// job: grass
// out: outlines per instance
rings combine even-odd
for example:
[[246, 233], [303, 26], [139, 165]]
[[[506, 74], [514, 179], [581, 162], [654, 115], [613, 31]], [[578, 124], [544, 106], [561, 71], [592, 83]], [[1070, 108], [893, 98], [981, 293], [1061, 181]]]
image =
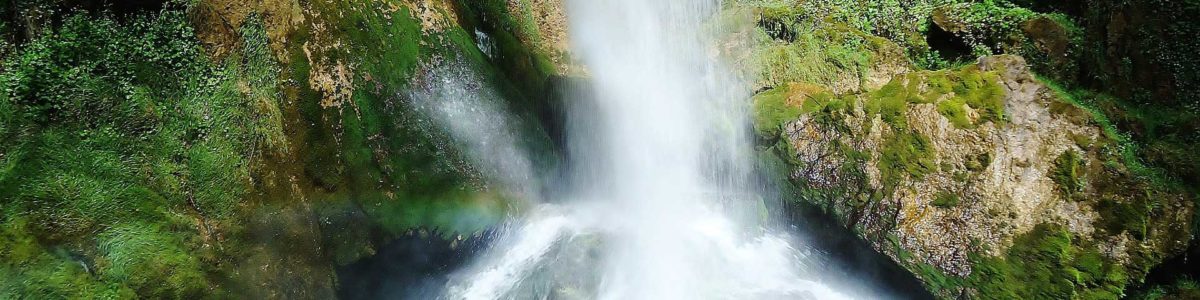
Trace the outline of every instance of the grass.
[[[274, 253], [250, 252], [275, 242], [260, 240], [255, 225], [286, 232], [287, 239], [322, 242], [309, 248], [331, 250], [310, 256], [318, 265], [327, 253], [333, 263], [345, 263], [371, 253], [371, 244], [419, 227], [447, 234], [469, 234], [498, 223], [507, 211], [505, 195], [479, 191], [474, 178], [445, 136], [406, 105], [405, 92], [425, 61], [435, 57], [463, 62], [499, 89], [508, 103], [526, 110], [537, 102], [522, 95], [535, 92], [511, 84], [473, 44], [470, 33], [453, 23], [440, 33], [427, 35], [405, 7], [386, 16], [367, 1], [312, 4], [329, 27], [358, 29], [334, 33], [313, 33], [305, 23], [286, 43], [289, 64], [280, 66], [267, 42], [267, 28], [253, 15], [239, 30], [242, 46], [219, 62], [207, 57], [188, 22], [186, 7], [171, 3], [164, 11], [133, 14], [118, 20], [105, 14], [68, 13], [44, 34], [14, 48], [0, 69], [0, 154], [0, 195], [11, 197], [0, 203], [0, 243], [14, 246], [0, 248], [0, 299], [18, 295], [40, 298], [240, 298], [230, 284], [271, 275], [249, 274], [238, 265]], [[352, 65], [353, 93], [338, 110], [320, 107], [321, 93], [306, 85], [322, 58]], [[261, 213], [269, 208], [313, 213], [313, 219], [328, 220], [353, 213], [336, 225], [323, 223], [301, 229], [269, 227], [287, 217]], [[300, 47], [318, 39], [340, 39], [347, 52], [312, 49], [319, 63], [311, 64]], [[293, 275], [316, 281], [328, 279], [299, 266]], [[308, 233], [317, 227], [330, 231], [352, 228], [363, 234]], [[297, 206], [300, 196], [309, 201]]]
[[855, 90], [861, 89], [869, 68], [873, 65], [888, 60], [892, 50], [900, 51], [897, 47], [879, 38], [832, 20], [828, 22], [799, 22], [803, 17], [800, 11], [782, 8], [781, 3], [758, 3], [749, 7], [758, 11], [760, 27], [754, 33], [756, 42], [749, 60], [744, 62], [757, 76], [762, 84], [772, 87], [779, 87], [792, 83], [806, 83], [827, 86], [844, 85]]
[[[136, 294], [146, 297], [189, 298], [210, 293], [213, 271], [200, 262], [206, 251], [198, 242], [201, 234], [193, 220], [213, 224], [234, 218], [247, 187], [251, 157], [264, 149], [282, 147], [272, 58], [258, 45], [265, 45], [265, 37], [246, 27], [247, 51], [221, 65], [205, 58], [181, 11], [168, 10], [156, 15], [134, 17], [128, 24], [79, 14], [66, 17], [61, 26], [25, 45], [6, 60], [0, 78], [3, 135], [11, 142], [0, 148], [6, 166], [0, 176], [0, 193], [13, 198], [1, 204], [6, 239], [20, 247], [0, 260], [4, 284], [0, 294], [42, 297], [123, 297]], [[245, 103], [243, 96], [258, 102]]]

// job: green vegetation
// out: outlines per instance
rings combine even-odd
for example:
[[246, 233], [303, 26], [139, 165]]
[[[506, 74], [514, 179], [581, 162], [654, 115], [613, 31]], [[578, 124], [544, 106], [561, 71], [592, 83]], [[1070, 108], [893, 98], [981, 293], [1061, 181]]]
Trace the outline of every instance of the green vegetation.
[[1179, 299], [1200, 299], [1200, 283], [1193, 279], [1188, 277], [1181, 277], [1172, 283], [1164, 285], [1156, 285], [1142, 292], [1130, 295], [1127, 299], [1152, 300]]
[[945, 101], [939, 102], [937, 107], [939, 113], [947, 118], [956, 128], [965, 129], [974, 128], [974, 124], [968, 115], [964, 107], [967, 104], [961, 100], [965, 99], [960, 97], [956, 97]]
[[0, 134], [7, 141], [0, 149], [0, 194], [10, 198], [0, 203], [5, 245], [0, 257], [0, 294], [58, 298], [107, 297], [194, 298], [213, 293], [223, 249], [241, 248], [239, 221], [256, 156], [286, 148], [280, 122], [277, 68], [269, 54], [262, 28], [251, 24], [242, 29], [245, 49], [222, 62], [212, 62], [203, 54], [181, 10], [167, 10], [153, 16], [138, 16], [123, 24], [108, 18], [73, 14], [5, 59], [0, 81], [4, 91], [0, 96]]
[[[514, 35], [508, 31], [513, 26], [529, 29], [528, 20], [509, 14], [503, 1], [467, 1], [452, 5], [433, 5], [429, 11], [411, 12], [405, 4], [390, 10], [386, 4], [373, 1], [319, 2], [312, 5], [318, 17], [307, 22], [320, 22], [323, 26], [301, 26], [294, 40], [285, 45], [293, 63], [287, 71], [288, 79], [304, 83], [339, 64], [353, 68], [343, 89], [351, 91], [335, 107], [325, 107], [318, 99], [328, 94], [303, 84], [296, 87], [297, 101], [296, 115], [288, 117], [299, 130], [288, 138], [307, 146], [299, 150], [304, 173], [313, 177], [311, 191], [322, 201], [357, 210], [361, 209], [385, 240], [417, 227], [429, 227], [445, 235], [473, 233], [501, 220], [505, 209], [505, 195], [479, 191], [481, 175], [472, 169], [447, 135], [413, 107], [414, 92], [442, 88], [432, 81], [439, 72], [461, 72], [478, 75], [483, 84], [493, 89], [514, 116], [515, 125], [526, 134], [522, 140], [543, 164], [554, 163], [544, 117], [556, 112], [550, 90], [547, 80], [554, 70], [547, 59], [523, 41], [530, 32]], [[491, 55], [485, 55], [475, 44], [476, 34], [463, 28], [473, 28], [487, 33], [496, 44]], [[414, 14], [420, 13], [459, 21], [425, 29]], [[323, 28], [362, 28], [343, 35], [313, 30]], [[370, 249], [351, 247], [346, 253], [356, 253]], [[449, 68], [429, 70], [433, 62]], [[309, 61], [305, 54], [310, 52], [321, 60]], [[341, 44], [349, 50], [328, 46]]]
[[937, 169], [935, 150], [928, 138], [921, 134], [909, 131], [902, 131], [894, 133], [884, 141], [880, 155], [879, 169], [882, 175], [885, 187], [894, 187], [907, 178], [920, 179]]
[[1001, 53], [1020, 53], [1017, 49], [1007, 49], [1011, 40], [1024, 38], [1021, 26], [1024, 22], [1035, 17], [1035, 13], [1025, 8], [1017, 7], [1002, 1], [983, 1], [951, 4], [937, 7], [932, 14], [932, 19], [948, 31], [958, 34], [971, 49], [973, 57]]
[[[536, 95], [543, 92], [548, 88], [550, 76], [556, 73], [554, 64], [548, 56], [555, 54], [547, 53], [548, 49], [542, 49], [546, 42], [538, 30], [534, 18], [532, 5], [545, 5], [543, 4], [532, 4], [527, 0], [520, 0], [519, 12], [515, 15], [509, 11], [509, 1], [487, 1], [455, 0], [459, 9], [464, 10], [459, 17], [467, 17], [464, 28], [474, 28], [484, 31], [495, 43], [495, 56], [489, 60], [498, 67], [491, 71], [504, 74], [506, 78], [511, 78], [517, 87], [529, 95]], [[526, 103], [524, 109], [532, 109], [535, 103]], [[520, 98], [535, 101], [540, 99], [532, 97]]]
[[[808, 96], [800, 112], [823, 126], [838, 125], [860, 104], [868, 119], [878, 116], [886, 124], [880, 152], [862, 154], [878, 156], [884, 193], [864, 192], [853, 187], [820, 188], [809, 195], [847, 200], [826, 200], [852, 226], [863, 216], [864, 202], [879, 203], [891, 189], [934, 172], [938, 155], [929, 140], [909, 125], [911, 105], [930, 103], [956, 128], [970, 130], [990, 122], [1001, 126], [1008, 120], [999, 73], [961, 65], [983, 54], [1016, 54], [1024, 57], [1042, 81], [1055, 91], [1063, 102], [1051, 104], [1051, 111], [1078, 124], [1093, 124], [1103, 130], [1100, 137], [1071, 133], [1071, 140], [1083, 150], [1071, 150], [1057, 157], [1048, 175], [1064, 195], [1097, 213], [1094, 236], [1074, 236], [1058, 226], [1044, 225], [1016, 239], [1016, 245], [999, 257], [972, 257], [981, 272], [966, 279], [949, 276], [931, 265], [900, 258], [936, 292], [949, 298], [964, 287], [982, 287], [971, 295], [987, 298], [1118, 298], [1128, 282], [1140, 280], [1151, 265], [1161, 262], [1164, 248], [1129, 249], [1127, 266], [1111, 265], [1112, 259], [1096, 253], [1094, 243], [1126, 234], [1137, 243], [1152, 239], [1188, 240], [1190, 236], [1163, 237], [1168, 210], [1183, 199], [1197, 200], [1195, 182], [1200, 169], [1200, 155], [1197, 151], [1197, 77], [1196, 35], [1200, 26], [1182, 20], [1200, 8], [1177, 1], [1053, 2], [1018, 0], [961, 1], [943, 0], [861, 2], [849, 0], [794, 1], [784, 0], [745, 0], [737, 2], [755, 9], [763, 35], [769, 37], [775, 53], [765, 52], [764, 72], [788, 75], [767, 78], [767, 85], [777, 86], [790, 80], [826, 86], [844, 95]], [[868, 44], [896, 44], [914, 66], [936, 69], [897, 76], [876, 91], [863, 89], [863, 75], [893, 58], [891, 47], [843, 47], [845, 40], [815, 38], [822, 30], [843, 27]], [[967, 182], [972, 174], [987, 169], [993, 158], [985, 153], [963, 161], [967, 171], [953, 173], [954, 181]], [[930, 203], [937, 207], [953, 207], [958, 195], [943, 190]], [[838, 173], [839, 185], [868, 184], [857, 173]], [[840, 60], [826, 48], [864, 54], [867, 60]], [[835, 155], [848, 157], [854, 149], [841, 145], [828, 147]], [[941, 162], [941, 170], [954, 170], [952, 162]], [[1200, 218], [1193, 217], [1193, 233], [1200, 229]], [[873, 35], [887, 39], [884, 43], [874, 42]], [[870, 131], [870, 120], [861, 130]]]
[[787, 122], [797, 119], [801, 114], [801, 107], [788, 103], [789, 95], [789, 90], [786, 88], [778, 88], [756, 95], [753, 100], [754, 110], [754, 127], [759, 137], [765, 139], [774, 139], [780, 136], [782, 132], [782, 127]]
[[1055, 159], [1053, 169], [1050, 176], [1058, 186], [1065, 198], [1070, 199], [1077, 193], [1081, 192], [1086, 184], [1084, 180], [1085, 171], [1084, 166], [1085, 163], [1076, 151], [1072, 150], [1067, 150]]
[[957, 73], [953, 89], [956, 98], [960, 99], [979, 113], [979, 122], [992, 122], [1001, 123], [1007, 120], [1004, 110], [1004, 92], [997, 74], [989, 72], [972, 71], [969, 67]]
[[1110, 235], [1116, 235], [1126, 232], [1139, 240], [1145, 238], [1147, 233], [1151, 209], [1150, 201], [1144, 198], [1137, 198], [1127, 201], [1121, 201], [1109, 199], [1100, 200], [1094, 207], [1100, 215], [1100, 219], [1097, 227], [1103, 230]]
[[[1078, 42], [1083, 34], [1075, 18], [1056, 12], [1036, 12], [1006, 0], [971, 1], [951, 0], [874, 1], [838, 0], [803, 1], [787, 0], [738, 0], [740, 5], [755, 8], [767, 23], [764, 27], [775, 36], [788, 37], [792, 40], [804, 40], [801, 36], [811, 24], [840, 24], [856, 31], [888, 40], [900, 46], [899, 51], [917, 65], [932, 69], [943, 69], [969, 61], [978, 55], [1007, 53], [1042, 58], [1033, 62], [1035, 69], [1048, 74], [1063, 74], [1068, 76], [1078, 71], [1077, 64], [1069, 60], [1079, 57]], [[951, 28], [958, 41], [940, 40], [945, 38], [931, 32], [940, 30], [934, 19]], [[1047, 26], [1043, 23], [1026, 25], [1044, 19], [1056, 26]], [[1059, 45], [1071, 48], [1058, 49]]]
[[[879, 114], [885, 123], [899, 129], [907, 129], [906, 113], [909, 104], [936, 103], [939, 113], [949, 119], [956, 128], [969, 129], [985, 122], [1001, 123], [1007, 120], [1004, 109], [1005, 94], [998, 75], [993, 72], [982, 72], [972, 65], [955, 70], [931, 71], [918, 72], [895, 78], [878, 90], [869, 93], [865, 105], [868, 114]], [[979, 116], [974, 122], [967, 113], [966, 108], [972, 108]]]
[[[353, 201], [388, 240], [416, 227], [431, 227], [446, 235], [475, 232], [500, 219], [500, 196], [482, 195], [472, 186], [473, 174], [445, 135], [433, 124], [420, 118], [416, 109], [398, 95], [406, 93], [415, 78], [428, 75], [420, 73], [419, 63], [434, 58], [459, 61], [465, 66], [489, 75], [484, 58], [463, 28], [446, 26], [440, 34], [427, 36], [419, 21], [405, 7], [389, 12], [378, 9], [381, 4], [368, 1], [323, 2], [314, 8], [323, 12], [321, 21], [337, 28], [363, 28], [343, 35], [323, 35], [319, 32], [301, 32], [297, 40], [287, 45], [295, 63], [288, 75], [293, 81], [306, 82], [337, 64], [357, 66], [342, 89], [351, 90], [346, 97], [329, 99], [329, 91], [318, 91], [306, 84], [297, 86], [298, 102], [297, 116], [291, 117], [297, 125], [305, 129], [290, 138], [311, 146], [300, 149], [304, 162], [303, 173], [312, 174], [317, 198], [332, 202]], [[341, 43], [350, 50], [344, 52], [303, 45], [319, 45]], [[312, 52], [325, 60], [309, 66], [305, 51]], [[322, 96], [340, 104], [328, 108], [321, 103]], [[499, 76], [486, 78], [500, 83]], [[361, 249], [344, 249], [355, 253]]]
[[[512, 85], [475, 46], [472, 35], [453, 24], [430, 34], [404, 6], [388, 11], [369, 1], [315, 3], [278, 50], [266, 38], [277, 30], [252, 13], [236, 33], [232, 52], [215, 59], [207, 55], [190, 23], [195, 3], [170, 3], [161, 11], [132, 11], [117, 17], [105, 11], [54, 10], [42, 30], [25, 40], [4, 38], [0, 56], [0, 139], [0, 194], [0, 245], [0, 297], [67, 298], [245, 298], [248, 293], [333, 288], [332, 266], [372, 254], [376, 245], [415, 228], [427, 228], [444, 235], [473, 233], [498, 222], [507, 208], [504, 194], [478, 191], [478, 178], [440, 131], [408, 106], [409, 86], [423, 75], [422, 62], [451, 60], [475, 71], [510, 104], [526, 115], [534, 102], [523, 93], [541, 93]], [[315, 90], [314, 80], [333, 80], [335, 90]], [[320, 31], [331, 27], [353, 29], [334, 32]], [[280, 260], [303, 262], [281, 267]]]
[[879, 115], [883, 121], [898, 130], [907, 130], [907, 112], [909, 103], [921, 101], [917, 94], [911, 92], [903, 81], [898, 80], [894, 80], [877, 90], [869, 93], [866, 101], [864, 107], [868, 115]]
[[1125, 268], [1098, 253], [1091, 245], [1080, 244], [1078, 239], [1060, 225], [1039, 224], [1031, 231], [1015, 238], [1013, 246], [1000, 257], [973, 257], [973, 272], [967, 280], [968, 284], [975, 288], [974, 296], [983, 299], [1116, 299], [1120, 297], [1127, 280]]
[[943, 208], [949, 208], [956, 207], [960, 201], [960, 197], [955, 193], [944, 191], [939, 191], [935, 196], [934, 201], [930, 204], [936, 207]]
[[751, 50], [750, 61], [746, 62], [762, 83], [768, 86], [777, 87], [796, 82], [822, 85], [855, 91], [862, 89], [864, 77], [872, 65], [893, 64], [905, 65], [902, 49], [882, 38], [871, 35], [833, 20], [820, 21], [806, 18], [803, 11], [797, 8], [789, 1], [758, 1], [741, 6], [758, 12], [760, 28], [754, 32], [757, 43]]

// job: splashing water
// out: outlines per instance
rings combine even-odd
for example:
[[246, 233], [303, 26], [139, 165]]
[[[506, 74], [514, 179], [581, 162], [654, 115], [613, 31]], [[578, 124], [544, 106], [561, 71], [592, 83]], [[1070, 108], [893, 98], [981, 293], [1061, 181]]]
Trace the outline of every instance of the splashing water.
[[772, 234], [751, 217], [764, 204], [752, 185], [753, 157], [746, 126], [748, 92], [719, 61], [714, 42], [704, 29], [721, 8], [718, 0], [576, 0], [569, 2], [570, 29], [577, 53], [588, 67], [594, 89], [593, 101], [579, 100], [570, 115], [571, 201], [535, 209], [511, 229], [473, 266], [449, 282], [445, 299], [528, 299], [532, 298], [639, 299], [745, 299], [846, 298], [820, 282], [818, 275], [806, 272], [805, 256], [789, 244], [786, 236]]

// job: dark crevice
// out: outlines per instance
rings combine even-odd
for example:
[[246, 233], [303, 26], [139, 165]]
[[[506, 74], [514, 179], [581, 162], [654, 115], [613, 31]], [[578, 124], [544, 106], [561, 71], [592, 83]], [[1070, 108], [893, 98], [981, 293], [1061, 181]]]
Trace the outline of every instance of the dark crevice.
[[935, 51], [944, 61], [964, 61], [972, 59], [972, 48], [964, 39], [933, 24], [930, 24], [928, 32], [926, 34], [926, 41], [931, 50]]

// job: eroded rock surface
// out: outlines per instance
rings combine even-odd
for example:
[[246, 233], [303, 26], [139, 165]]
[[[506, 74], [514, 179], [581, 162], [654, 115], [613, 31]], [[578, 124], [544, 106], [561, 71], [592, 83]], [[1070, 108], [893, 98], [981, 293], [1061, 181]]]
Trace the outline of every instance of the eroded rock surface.
[[[827, 92], [791, 93], [783, 104], [802, 108], [797, 119], [783, 123], [781, 152], [794, 166], [789, 176], [801, 187], [804, 200], [818, 204], [928, 282], [941, 281], [942, 273], [965, 281], [932, 289], [944, 296], [972, 292], [991, 278], [971, 277], [985, 257], [1001, 257], [1015, 246], [1015, 239], [1046, 223], [1062, 227], [1071, 238], [1071, 246], [1092, 249], [1136, 275], [1156, 260], [1185, 249], [1192, 204], [1181, 195], [1156, 188], [1130, 170], [1100, 126], [1093, 124], [1091, 113], [1077, 108], [1033, 77], [1022, 58], [1014, 56], [990, 56], [957, 71], [922, 71], [898, 76], [880, 90], [856, 95], [834, 95]], [[1124, 219], [1112, 209], [1144, 212], [1152, 217]], [[987, 98], [1002, 101], [1002, 111], [988, 111]], [[759, 96], [758, 103], [770, 102]]]

